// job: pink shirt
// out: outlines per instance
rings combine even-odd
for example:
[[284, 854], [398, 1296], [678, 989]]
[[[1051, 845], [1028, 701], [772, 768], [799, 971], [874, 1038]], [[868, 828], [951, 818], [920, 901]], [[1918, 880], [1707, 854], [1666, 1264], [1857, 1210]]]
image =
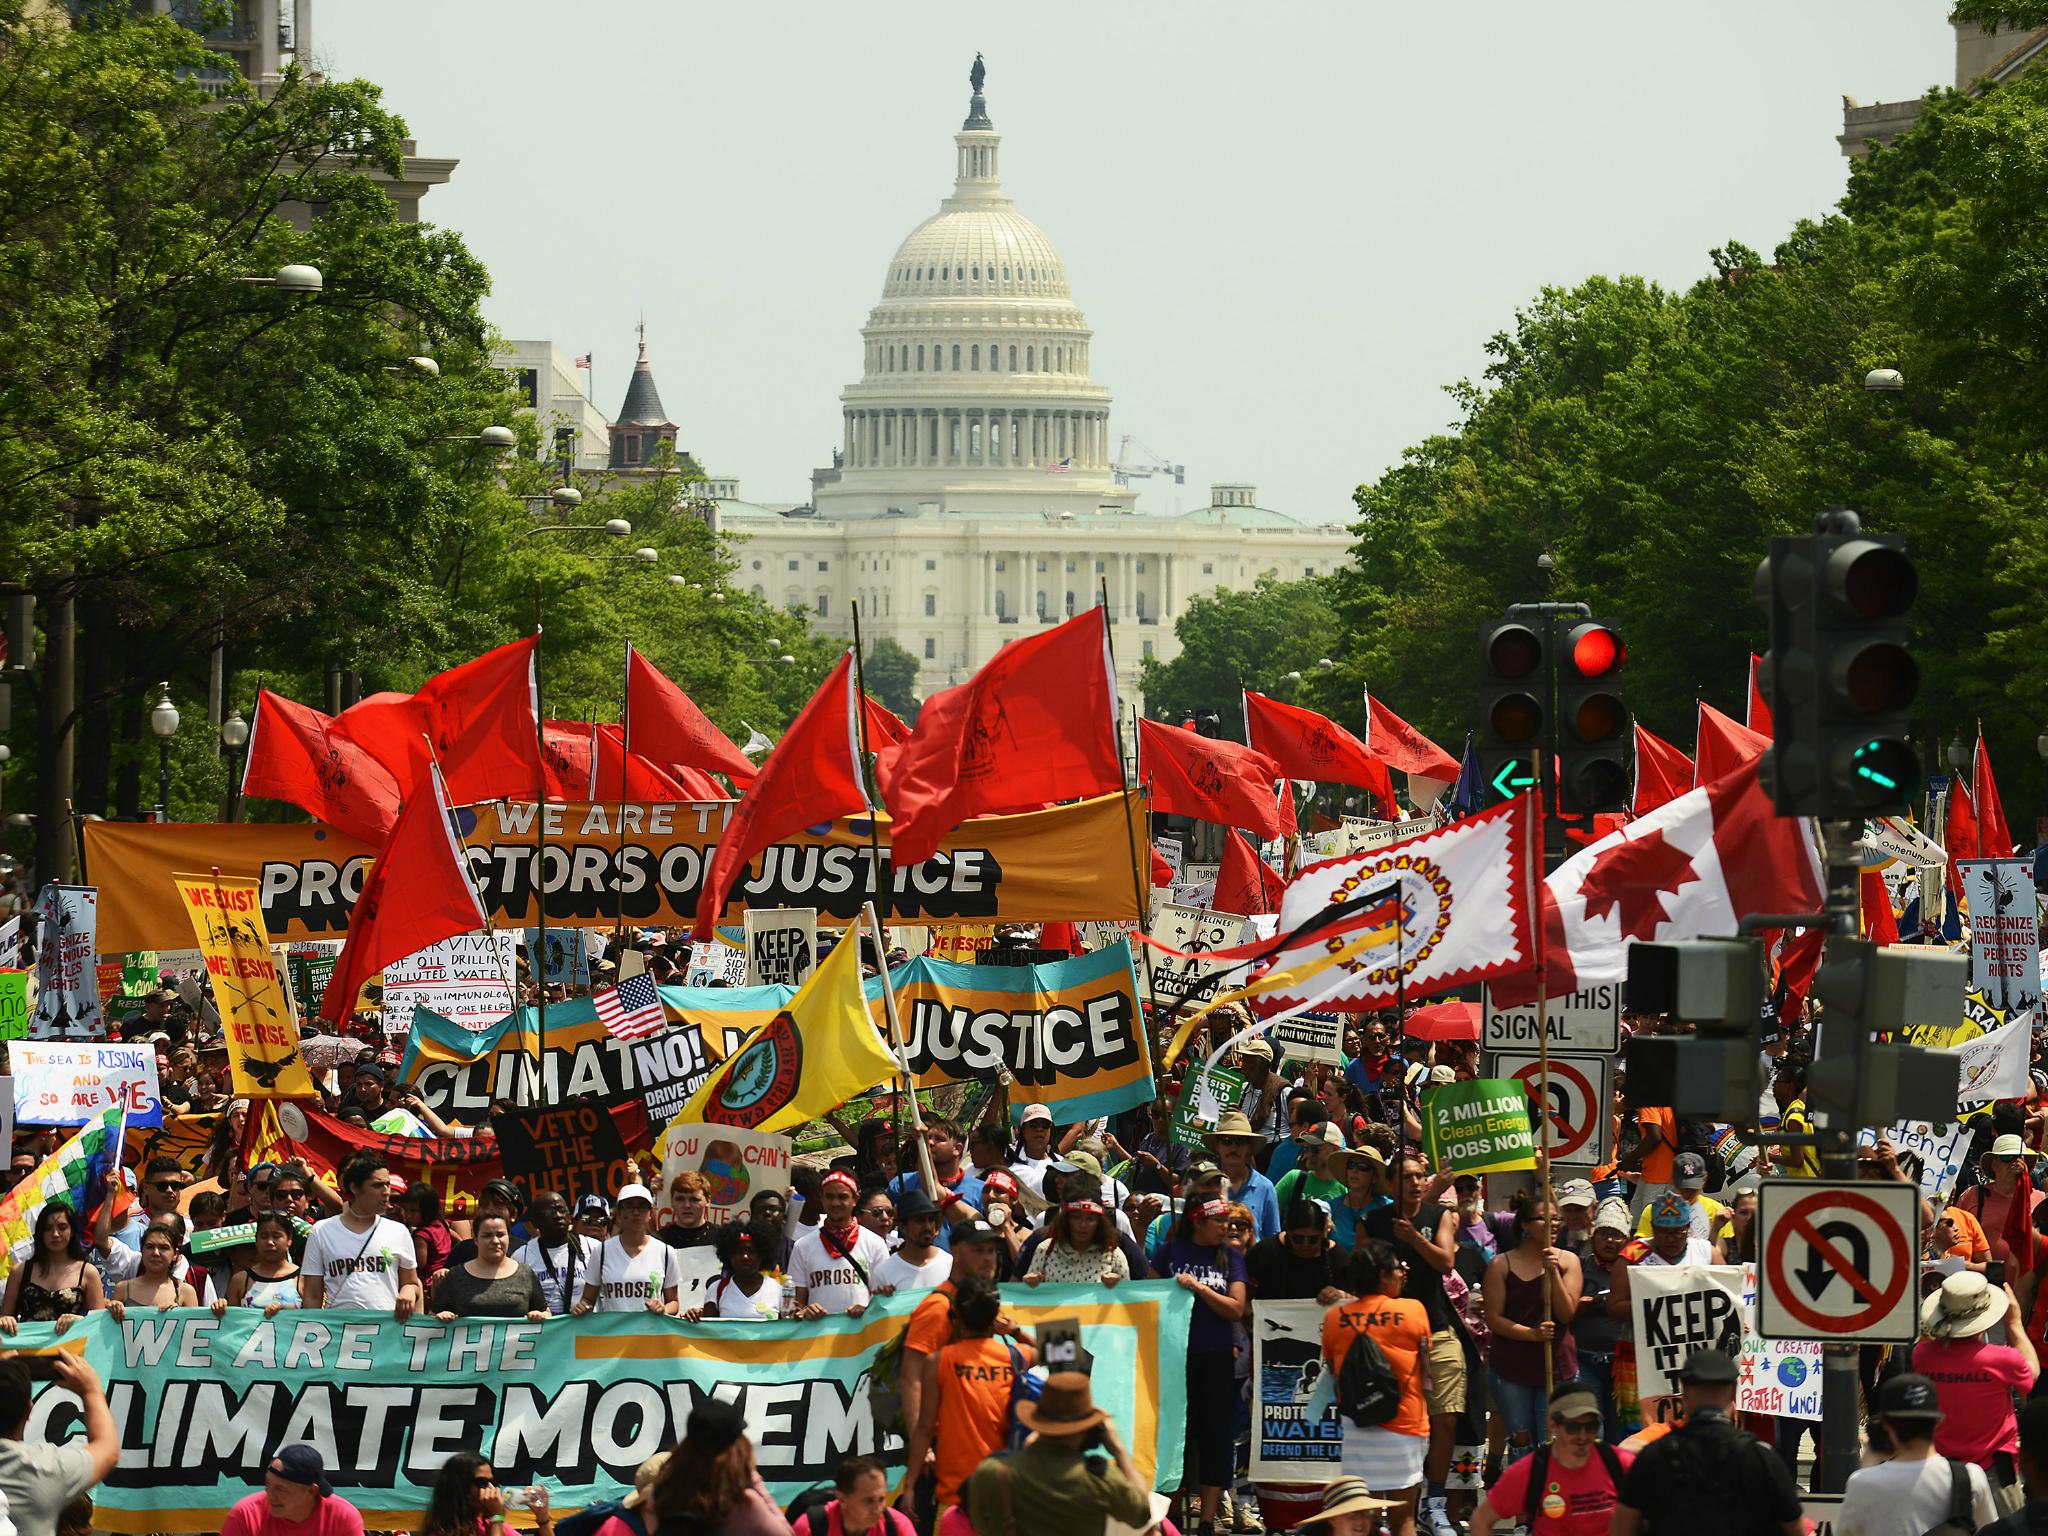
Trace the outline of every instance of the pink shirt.
[[2018, 1452], [2016, 1417], [2010, 1394], [2015, 1389], [2023, 1396], [2031, 1390], [2036, 1375], [2017, 1349], [1974, 1338], [1965, 1340], [1925, 1339], [1914, 1348], [1912, 1368], [1935, 1382], [1943, 1418], [1934, 1431], [1936, 1454], [1987, 1467], [1996, 1451]]
[[[2003, 1235], [2013, 1198], [2011, 1194], [1998, 1194], [1989, 1186], [1975, 1186], [1956, 1201], [1957, 1205], [1976, 1215], [1985, 1232], [1993, 1260], [2008, 1261], [2011, 1257]], [[2033, 1189], [2027, 1209], [2030, 1216], [2048, 1195], [2048, 1191]]]
[[[1528, 1485], [1535, 1458], [1527, 1454], [1508, 1467], [1485, 1497], [1497, 1515], [1530, 1517], [1532, 1536], [1607, 1536], [1617, 1500], [1617, 1490], [1598, 1451], [1594, 1450], [1585, 1466], [1577, 1469], [1566, 1468], [1553, 1453], [1549, 1458], [1544, 1487], [1536, 1491], [1532, 1501]], [[1615, 1454], [1624, 1473], [1634, 1459], [1634, 1453], [1616, 1448]]]
[[350, 1504], [338, 1496], [321, 1497], [316, 1504], [311, 1518], [302, 1522], [289, 1522], [280, 1519], [271, 1511], [267, 1495], [260, 1490], [233, 1505], [222, 1525], [221, 1536], [363, 1536], [364, 1529], [361, 1514]]

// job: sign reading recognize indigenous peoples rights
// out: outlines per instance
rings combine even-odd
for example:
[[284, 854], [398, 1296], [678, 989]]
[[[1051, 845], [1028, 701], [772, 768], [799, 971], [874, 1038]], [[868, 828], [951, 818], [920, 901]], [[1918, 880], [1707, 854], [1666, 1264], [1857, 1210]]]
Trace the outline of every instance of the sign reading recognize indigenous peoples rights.
[[[184, 946], [190, 935], [168, 882], [175, 870], [217, 865], [224, 875], [259, 878], [268, 931], [278, 943], [343, 935], [377, 850], [323, 825], [86, 822], [82, 830], [90, 866], [104, 881], [98, 947], [110, 951]], [[1139, 917], [1129, 864], [1130, 838], [1144, 839], [1142, 800], [1108, 796], [1050, 809], [969, 821], [942, 840], [939, 852], [922, 864], [889, 868], [882, 882], [888, 920], [914, 923], [1134, 919]], [[544, 816], [548, 924], [611, 928], [615, 923], [688, 927], [694, 919], [703, 874], [735, 802], [649, 803], [548, 804]], [[851, 920], [870, 896], [873, 856], [867, 818], [840, 818], [820, 832], [803, 831], [768, 846], [734, 885], [721, 921], [737, 925], [749, 908], [814, 907], [830, 926]], [[488, 915], [510, 927], [534, 925], [535, 805], [503, 801], [459, 810], [467, 858]], [[887, 820], [879, 826], [887, 860]]]

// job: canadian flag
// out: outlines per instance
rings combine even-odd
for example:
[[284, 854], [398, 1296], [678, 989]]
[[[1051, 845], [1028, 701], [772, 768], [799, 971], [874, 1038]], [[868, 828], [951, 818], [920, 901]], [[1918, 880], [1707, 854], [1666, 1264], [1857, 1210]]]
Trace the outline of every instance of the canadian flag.
[[[1754, 759], [1630, 822], [1568, 860], [1545, 881], [1543, 896], [1545, 989], [1551, 997], [1626, 978], [1628, 943], [1736, 935], [1742, 918], [1753, 914], [1815, 912], [1822, 906], [1823, 871], [1805, 819], [1779, 818], [1758, 783]], [[1493, 992], [1504, 1006], [1529, 1001], [1537, 994], [1534, 976], [1496, 984]]]

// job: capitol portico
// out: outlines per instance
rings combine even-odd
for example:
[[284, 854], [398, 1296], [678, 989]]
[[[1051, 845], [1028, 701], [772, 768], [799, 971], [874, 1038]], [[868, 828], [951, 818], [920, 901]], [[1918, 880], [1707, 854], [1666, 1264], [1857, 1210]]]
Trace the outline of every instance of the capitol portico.
[[812, 505], [782, 510], [741, 502], [733, 484], [708, 484], [720, 530], [735, 537], [735, 585], [771, 603], [812, 608], [817, 631], [851, 638], [850, 603], [859, 602], [864, 639], [891, 637], [920, 662], [920, 696], [962, 680], [1007, 641], [1095, 604], [1106, 586], [1121, 684], [1133, 695], [1140, 658], [1178, 653], [1172, 625], [1194, 595], [1326, 573], [1345, 558], [1351, 540], [1342, 525], [1313, 526], [1257, 505], [1250, 485], [1216, 486], [1209, 508], [1169, 517], [1137, 513], [1135, 492], [1112, 473], [1109, 390], [1089, 376], [1090, 330], [1073, 300], [1064, 263], [1043, 231], [1017, 211], [999, 180], [1000, 138], [990, 121], [977, 58], [969, 114], [956, 136], [954, 192], [897, 249], [863, 331], [864, 373], [842, 393], [842, 440], [832, 466], [814, 473]]

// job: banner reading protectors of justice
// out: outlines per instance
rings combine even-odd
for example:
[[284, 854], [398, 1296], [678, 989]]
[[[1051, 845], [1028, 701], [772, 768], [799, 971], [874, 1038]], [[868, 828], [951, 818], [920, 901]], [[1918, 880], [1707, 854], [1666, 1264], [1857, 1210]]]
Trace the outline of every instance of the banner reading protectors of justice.
[[[741, 1406], [757, 1464], [778, 1506], [832, 1477], [845, 1455], [876, 1455], [898, 1477], [904, 1450], [899, 1434], [879, 1431], [869, 1404], [869, 1376], [881, 1346], [901, 1333], [922, 1293], [877, 1297], [862, 1315], [803, 1323], [683, 1322], [636, 1313], [534, 1322], [474, 1319], [450, 1325], [361, 1311], [285, 1312], [269, 1320], [256, 1308], [135, 1313], [123, 1326], [96, 1312], [67, 1332], [104, 1381], [123, 1447], [115, 1471], [93, 1491], [97, 1528], [126, 1532], [217, 1532], [230, 1505], [262, 1485], [264, 1464], [279, 1444], [305, 1442], [318, 1449], [339, 1494], [360, 1509], [370, 1530], [415, 1529], [439, 1467], [458, 1450], [484, 1453], [505, 1485], [545, 1484], [557, 1515], [627, 1491], [638, 1462], [678, 1440], [697, 1401], [713, 1395]], [[1154, 1487], [1178, 1486], [1185, 1429], [1185, 1346], [1193, 1299], [1177, 1285], [1132, 1281], [1110, 1292], [1091, 1286], [1003, 1287], [1004, 1312], [1023, 1326], [1076, 1316], [1093, 1363], [1091, 1390]], [[62, 1441], [82, 1430], [76, 1398], [46, 1386], [29, 1416], [28, 1439]], [[55, 1325], [23, 1323], [17, 1343], [26, 1351], [52, 1347]]]
[[[169, 881], [177, 869], [218, 867], [225, 875], [259, 878], [266, 925], [276, 943], [342, 936], [376, 850], [323, 825], [86, 822], [83, 828], [87, 864], [101, 887], [98, 945], [104, 951], [186, 947], [190, 933]], [[908, 923], [1139, 919], [1128, 848], [1145, 837], [1141, 799], [1109, 796], [1042, 811], [974, 819], [946, 838], [931, 861], [890, 873], [887, 918]], [[610, 928], [621, 913], [628, 923], [683, 927], [693, 921], [703, 872], [734, 802], [696, 804], [554, 804], [546, 807], [548, 924]], [[737, 926], [748, 908], [815, 907], [824, 923], [837, 927], [856, 915], [870, 890], [869, 820], [852, 817], [778, 841], [752, 862], [735, 886], [722, 920]], [[534, 926], [535, 806], [501, 802], [457, 812], [487, 912], [510, 927]]]

